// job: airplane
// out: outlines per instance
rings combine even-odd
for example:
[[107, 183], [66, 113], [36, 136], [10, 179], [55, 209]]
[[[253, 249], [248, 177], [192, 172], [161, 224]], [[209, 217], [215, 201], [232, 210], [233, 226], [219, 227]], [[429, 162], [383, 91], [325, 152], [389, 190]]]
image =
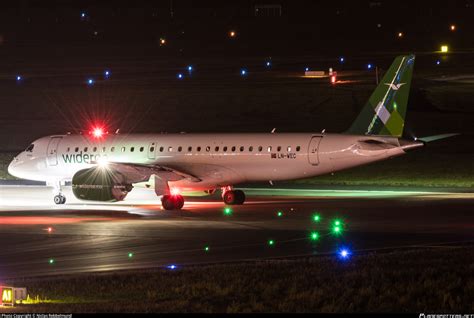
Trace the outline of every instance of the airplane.
[[[181, 210], [185, 202], [181, 191], [200, 190], [212, 193], [221, 188], [223, 202], [228, 205], [239, 205], [245, 202], [245, 193], [233, 186], [246, 182], [269, 182], [312, 177], [371, 163], [402, 155], [408, 151], [425, 145], [424, 139], [412, 140], [402, 138], [410, 86], [415, 59], [415, 55], [403, 55], [396, 58], [350, 128], [342, 134], [318, 133], [256, 133], [200, 134], [107, 134], [102, 127], [97, 127], [88, 134], [73, 134], [53, 135], [37, 139], [13, 159], [8, 168], [10, 174], [19, 178], [42, 181], [53, 187], [54, 203], [63, 204], [67, 201], [60, 187], [71, 181], [74, 196], [81, 200], [114, 202], [123, 200], [136, 184], [146, 182], [153, 184], [156, 195], [161, 197], [162, 207], [167, 210]], [[430, 140], [449, 137], [455, 134], [432, 136]]]

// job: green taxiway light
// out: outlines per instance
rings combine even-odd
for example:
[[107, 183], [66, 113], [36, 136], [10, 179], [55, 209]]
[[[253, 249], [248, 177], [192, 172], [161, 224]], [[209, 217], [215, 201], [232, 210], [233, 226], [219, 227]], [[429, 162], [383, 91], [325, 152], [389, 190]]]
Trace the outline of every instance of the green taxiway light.
[[225, 209], [224, 207], [224, 215], [231, 215], [232, 213], [232, 209], [230, 207], [226, 207]]
[[49, 264], [54, 264], [55, 260], [51, 258], [50, 260], [49, 258]]
[[129, 252], [128, 255], [129, 258], [132, 258], [134, 254], [131, 252]]
[[210, 250], [209, 246], [205, 246], [204, 251], [207, 252]]
[[313, 217], [313, 221], [318, 222], [320, 222], [321, 218], [322, 217], [318, 214], [314, 214]]
[[278, 210], [277, 215], [278, 217], [282, 217], [283, 216], [283, 212], [279, 211]]
[[311, 233], [310, 237], [312, 241], [315, 241], [319, 239], [319, 233], [317, 232], [311, 232]]
[[274, 240], [269, 240], [268, 243], [268, 245], [273, 246], [275, 244]]
[[342, 227], [340, 226], [336, 226], [338, 225], [334, 226], [332, 230], [333, 234], [338, 235], [342, 233]]

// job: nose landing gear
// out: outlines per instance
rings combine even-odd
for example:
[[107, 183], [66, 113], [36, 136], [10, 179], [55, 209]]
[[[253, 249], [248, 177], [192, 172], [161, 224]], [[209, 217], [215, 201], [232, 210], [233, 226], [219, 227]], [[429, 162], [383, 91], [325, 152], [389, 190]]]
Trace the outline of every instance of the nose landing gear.
[[54, 203], [58, 205], [61, 204], [65, 204], [66, 200], [66, 198], [64, 195], [60, 194], [59, 194], [54, 196]]

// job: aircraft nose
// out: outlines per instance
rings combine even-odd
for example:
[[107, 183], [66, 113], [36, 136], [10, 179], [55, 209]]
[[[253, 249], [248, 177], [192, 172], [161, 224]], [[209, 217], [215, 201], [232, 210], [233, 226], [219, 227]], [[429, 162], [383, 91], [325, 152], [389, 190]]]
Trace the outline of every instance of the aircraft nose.
[[18, 162], [18, 158], [16, 156], [11, 162], [8, 167], [8, 169], [7, 169], [9, 174], [13, 176], [16, 176], [16, 171], [17, 171], [16, 167]]

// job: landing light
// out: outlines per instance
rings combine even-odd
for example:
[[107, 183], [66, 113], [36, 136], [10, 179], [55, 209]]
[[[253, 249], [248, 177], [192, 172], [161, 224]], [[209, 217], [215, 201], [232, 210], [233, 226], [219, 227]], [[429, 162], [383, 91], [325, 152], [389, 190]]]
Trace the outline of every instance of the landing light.
[[105, 157], [102, 156], [97, 159], [97, 164], [100, 166], [98, 167], [104, 168], [108, 166], [108, 159]]

